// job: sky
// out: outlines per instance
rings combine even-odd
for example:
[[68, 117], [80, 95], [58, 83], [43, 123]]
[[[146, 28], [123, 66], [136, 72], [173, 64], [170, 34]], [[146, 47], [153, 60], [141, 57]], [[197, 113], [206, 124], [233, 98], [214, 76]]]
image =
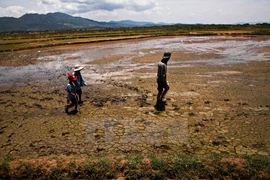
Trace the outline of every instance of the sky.
[[197, 23], [208, 24], [225, 24], [263, 22], [270, 22], [270, 0], [0, 0], [0, 17], [14, 17], [18, 18], [27, 13], [33, 13], [44, 14], [56, 12], [62, 12], [73, 16], [86, 18], [98, 21], [103, 21], [107, 22], [111, 21], [128, 20], [159, 23], [157, 22], [174, 23], [189, 23], [193, 24]]

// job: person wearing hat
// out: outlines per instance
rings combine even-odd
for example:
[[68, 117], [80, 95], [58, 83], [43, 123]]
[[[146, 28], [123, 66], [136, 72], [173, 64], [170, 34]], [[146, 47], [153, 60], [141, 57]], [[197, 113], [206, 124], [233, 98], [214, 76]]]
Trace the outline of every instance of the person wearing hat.
[[65, 108], [65, 112], [68, 113], [68, 109], [74, 106], [75, 106], [75, 110], [73, 111], [78, 112], [78, 108], [77, 110], [78, 104], [77, 95], [76, 91], [76, 87], [74, 82], [78, 82], [77, 81], [76, 77], [72, 74], [68, 74], [68, 78], [69, 82], [67, 86], [66, 90], [68, 93], [68, 97], [71, 102], [71, 104], [67, 105]]
[[170, 88], [167, 81], [166, 76], [167, 78], [167, 63], [169, 60], [171, 56], [171, 53], [169, 52], [165, 52], [161, 60], [158, 64], [157, 80], [158, 88], [158, 93], [157, 97], [156, 106], [159, 107], [165, 104], [166, 103], [163, 99]]
[[78, 64], [76, 66], [75, 64], [74, 72], [74, 76], [76, 77], [78, 84], [78, 86], [76, 83], [76, 92], [78, 95], [79, 100], [78, 103], [81, 104], [84, 102], [81, 99], [82, 91], [81, 87], [84, 86], [86, 86], [87, 85], [83, 77], [82, 76], [80, 71], [84, 68]]

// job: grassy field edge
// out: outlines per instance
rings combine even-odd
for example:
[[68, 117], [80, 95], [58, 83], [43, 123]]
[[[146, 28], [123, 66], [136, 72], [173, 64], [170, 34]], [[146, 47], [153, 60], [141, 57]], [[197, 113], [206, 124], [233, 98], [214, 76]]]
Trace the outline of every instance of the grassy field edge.
[[81, 30], [59, 31], [35, 32], [20, 32], [4, 33], [0, 33], [0, 52], [6, 52], [23, 50], [36, 48], [49, 47], [68, 45], [91, 43], [110, 41], [123, 40], [144, 38], [149, 37], [172, 36], [209, 36], [226, 35], [233, 36], [256, 35], [270, 35], [269, 24], [257, 24], [255, 25], [187, 25], [177, 26], [179, 25], [171, 26], [150, 27], [130, 28], [111, 29], [91, 30]]
[[206, 156], [185, 155], [179, 154], [180, 155], [168, 156], [143, 156], [139, 155], [135, 156], [101, 157], [99, 158], [91, 156], [80, 157], [70, 156], [41, 157], [33, 159], [20, 159], [9, 157], [7, 157], [0, 162], [0, 179], [117, 179], [121, 178], [128, 179], [270, 179], [270, 158], [267, 156], [256, 156], [252, 155], [234, 156], [226, 154], [214, 154]]

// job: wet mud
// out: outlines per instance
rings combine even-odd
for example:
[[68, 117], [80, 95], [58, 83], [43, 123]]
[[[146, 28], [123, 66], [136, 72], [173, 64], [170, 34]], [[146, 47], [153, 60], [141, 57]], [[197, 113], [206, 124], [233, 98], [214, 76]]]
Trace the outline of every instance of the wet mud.
[[[154, 38], [91, 44], [27, 50], [0, 54], [0, 75], [1, 79], [0, 88], [0, 151], [1, 159], [8, 155], [22, 157], [34, 157], [63, 154], [68, 155], [92, 155], [99, 156], [129, 154], [166, 154], [183, 153], [201, 155], [216, 153], [269, 155], [270, 151], [270, 106], [270, 36], [248, 36], [244, 37], [218, 36], [208, 37], [174, 37]], [[69, 114], [65, 113], [66, 97], [67, 74], [72, 72], [74, 65], [78, 63], [85, 67], [81, 72], [87, 82], [87, 86], [83, 87], [82, 104], [79, 108], [79, 112], [74, 114], [71, 108]], [[166, 103], [163, 109], [155, 109], [157, 91], [156, 78], [156, 64], [161, 58], [164, 51], [172, 51], [172, 57], [168, 64], [168, 80], [171, 87], [166, 97]]]

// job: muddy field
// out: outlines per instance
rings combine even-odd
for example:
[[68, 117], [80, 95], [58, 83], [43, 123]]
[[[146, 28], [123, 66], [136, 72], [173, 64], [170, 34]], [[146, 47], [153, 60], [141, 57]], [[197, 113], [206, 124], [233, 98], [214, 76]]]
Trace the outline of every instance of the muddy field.
[[[270, 155], [270, 36], [208, 36], [206, 37], [170, 37], [98, 43], [27, 50], [0, 54], [0, 106], [1, 110], [0, 123], [0, 156], [35, 157], [53, 155], [94, 155], [98, 156], [132, 154], [166, 154], [183, 153], [201, 155], [212, 153], [247, 154]], [[79, 113], [65, 113], [66, 97], [67, 74], [72, 72], [74, 66], [78, 63], [85, 67], [82, 73], [88, 85], [83, 88], [83, 105], [79, 107]], [[168, 64], [168, 78], [171, 88], [167, 96], [167, 104], [164, 111], [157, 111], [154, 107], [156, 100], [157, 89], [156, 80], [157, 63], [161, 58], [164, 51], [172, 51], [172, 57]]]

